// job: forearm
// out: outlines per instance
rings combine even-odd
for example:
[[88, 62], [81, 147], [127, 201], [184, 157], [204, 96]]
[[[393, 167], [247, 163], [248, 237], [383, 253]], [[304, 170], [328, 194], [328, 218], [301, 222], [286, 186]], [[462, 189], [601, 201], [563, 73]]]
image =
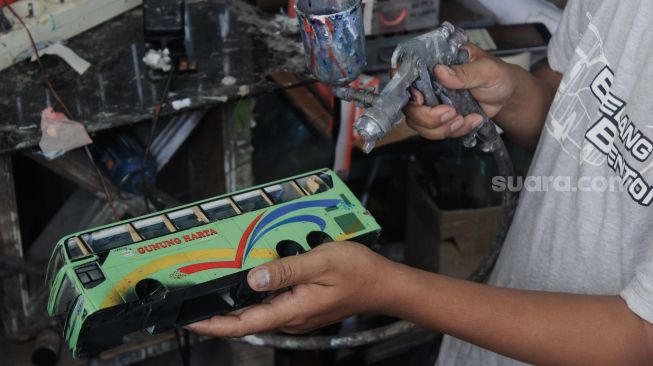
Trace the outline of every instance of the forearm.
[[501, 354], [533, 364], [616, 365], [637, 365], [650, 363], [651, 358], [644, 322], [629, 310], [621, 298], [614, 296], [586, 296], [505, 289], [453, 279], [397, 265], [389, 273], [389, 281], [399, 285], [390, 287], [388, 305], [384, 312], [454, 336]]
[[547, 65], [534, 75], [529, 73], [520, 67], [515, 65], [511, 66], [514, 73], [516, 85], [513, 95], [495, 118], [497, 123], [513, 141], [530, 150], [534, 150], [537, 145], [543, 127], [562, 75], [550, 69]]

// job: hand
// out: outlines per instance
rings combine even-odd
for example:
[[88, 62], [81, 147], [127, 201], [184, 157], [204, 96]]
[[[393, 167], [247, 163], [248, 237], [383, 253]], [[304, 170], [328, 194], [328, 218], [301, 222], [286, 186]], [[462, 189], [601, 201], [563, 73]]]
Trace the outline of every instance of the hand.
[[374, 253], [363, 245], [349, 242], [339, 242], [324, 244], [305, 254], [280, 259], [253, 269], [248, 276], [248, 283], [255, 291], [266, 292], [291, 287], [290, 291], [283, 292], [258, 305], [254, 305], [225, 316], [216, 316], [210, 319], [190, 325], [188, 329], [198, 334], [225, 337], [240, 337], [251, 334], [279, 330], [293, 334], [306, 332], [341, 320], [355, 314], [367, 312], [381, 312], [387, 302], [384, 298], [388, 284], [386, 280], [392, 262]]
[[[488, 116], [492, 118], [496, 116], [508, 102], [517, 88], [517, 79], [514, 67], [491, 55], [473, 45], [470, 44], [464, 47], [469, 51], [470, 59], [469, 63], [449, 67], [439, 64], [434, 71], [437, 79], [443, 86], [452, 89], [469, 89]], [[439, 140], [451, 137], [459, 137], [464, 136], [481, 124], [483, 120], [479, 114], [461, 115], [450, 105], [439, 105], [435, 107], [424, 106], [424, 97], [417, 90], [412, 90], [413, 102], [403, 109], [409, 125], [424, 137], [433, 140]]]

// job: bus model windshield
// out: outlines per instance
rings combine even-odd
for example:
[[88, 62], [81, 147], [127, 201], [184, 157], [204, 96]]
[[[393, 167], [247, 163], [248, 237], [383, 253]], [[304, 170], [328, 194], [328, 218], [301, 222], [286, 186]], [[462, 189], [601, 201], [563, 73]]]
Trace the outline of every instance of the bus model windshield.
[[62, 326], [65, 324], [68, 315], [73, 303], [79, 295], [79, 293], [72, 282], [67, 275], [63, 277], [63, 281], [60, 287], [56, 302], [55, 315], [59, 321]]
[[48, 288], [52, 289], [53, 283], [55, 278], [65, 263], [65, 260], [62, 246], [58, 245], [55, 250], [54, 254], [51, 258], [48, 268], [46, 276], [46, 283]]

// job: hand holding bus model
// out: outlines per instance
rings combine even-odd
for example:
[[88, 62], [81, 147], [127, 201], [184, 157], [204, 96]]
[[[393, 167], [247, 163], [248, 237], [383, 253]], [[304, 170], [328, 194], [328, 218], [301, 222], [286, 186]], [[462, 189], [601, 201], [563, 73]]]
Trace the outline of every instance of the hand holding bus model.
[[281, 330], [290, 334], [304, 333], [328, 324], [335, 323], [351, 315], [369, 312], [385, 312], [393, 294], [386, 287], [392, 283], [391, 276], [402, 267], [386, 259], [360, 244], [349, 242], [337, 242], [324, 244], [305, 254], [280, 259], [256, 268], [249, 273], [247, 280], [252, 289], [262, 292], [270, 292], [292, 287], [291, 291], [285, 291], [267, 300], [263, 304], [251, 306], [228, 315], [215, 317], [187, 327], [198, 334], [226, 337], [238, 337], [273, 330]]

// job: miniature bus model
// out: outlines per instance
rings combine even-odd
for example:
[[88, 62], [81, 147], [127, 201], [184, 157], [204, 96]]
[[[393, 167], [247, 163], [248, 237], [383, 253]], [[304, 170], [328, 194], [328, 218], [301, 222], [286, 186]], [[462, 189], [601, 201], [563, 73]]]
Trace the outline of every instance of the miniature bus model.
[[244, 307], [261, 301], [267, 295], [254, 292], [247, 284], [246, 275], [251, 268], [278, 258], [302, 253], [322, 243], [331, 241], [354, 240], [371, 246], [378, 237], [381, 228], [341, 180], [331, 170], [321, 170], [296, 177], [97, 228], [63, 237], [56, 245], [49, 264], [46, 281], [50, 289], [48, 312], [59, 321], [65, 339], [74, 357], [86, 357], [121, 344], [125, 335], [145, 329], [154, 334]]

